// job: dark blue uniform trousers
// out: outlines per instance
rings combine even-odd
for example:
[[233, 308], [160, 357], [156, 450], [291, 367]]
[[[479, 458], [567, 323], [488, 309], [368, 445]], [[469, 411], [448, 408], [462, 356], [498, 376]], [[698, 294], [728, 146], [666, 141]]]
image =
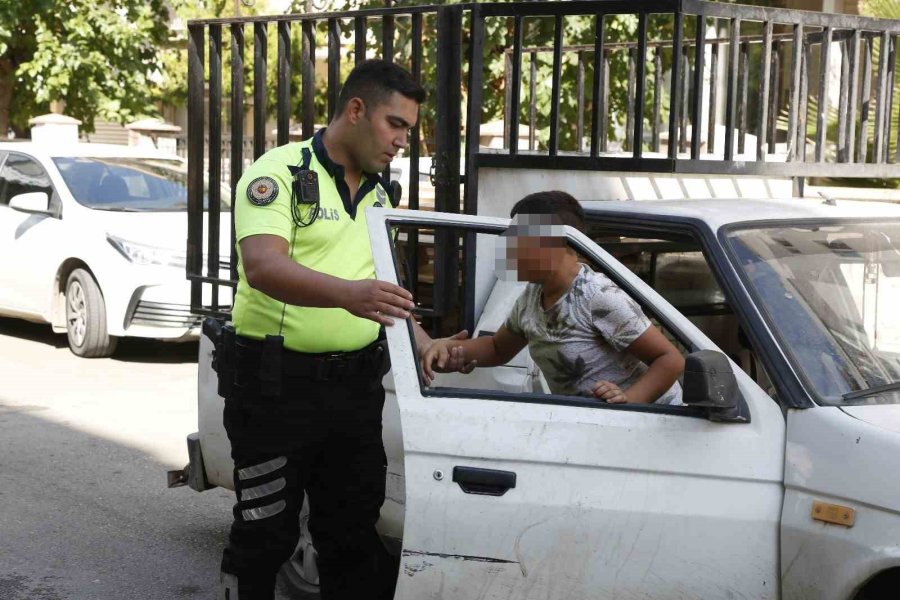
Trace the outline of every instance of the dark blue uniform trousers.
[[309, 527], [318, 556], [322, 600], [392, 598], [397, 573], [375, 529], [385, 492], [386, 461], [382, 439], [382, 411], [384, 396], [380, 373], [363, 373], [330, 381], [314, 381], [310, 378], [285, 375], [280, 396], [269, 398], [260, 392], [258, 357], [242, 356], [238, 350], [234, 388], [225, 405], [224, 422], [232, 446], [237, 500], [228, 544], [223, 556], [222, 571], [237, 577], [240, 600], [272, 600], [277, 570], [293, 553], [299, 538], [298, 516], [307, 492], [310, 506]]

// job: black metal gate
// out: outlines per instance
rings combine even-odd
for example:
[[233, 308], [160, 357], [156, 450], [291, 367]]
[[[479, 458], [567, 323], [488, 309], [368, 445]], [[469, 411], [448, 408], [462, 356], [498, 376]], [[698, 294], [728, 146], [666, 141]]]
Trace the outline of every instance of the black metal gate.
[[[343, 62], [377, 56], [403, 62], [421, 81], [425, 65], [433, 65], [433, 80], [423, 82], [433, 102], [433, 118], [425, 123], [431, 132], [436, 211], [478, 213], [478, 168], [564, 169], [630, 172], [803, 177], [900, 177], [900, 127], [894, 126], [900, 103], [895, 75], [900, 22], [693, 0], [576, 0], [564, 2], [467, 3], [441, 6], [400, 7], [351, 12], [193, 21], [189, 23], [188, 156], [189, 231], [187, 252], [192, 311], [204, 314], [225, 314], [229, 307], [220, 304], [220, 286], [234, 286], [237, 280], [233, 230], [225, 274], [220, 271], [219, 247], [221, 162], [223, 139], [223, 53], [228, 45], [229, 105], [228, 146], [239, 149], [243, 141], [247, 36], [252, 28], [253, 158], [265, 152], [267, 108], [274, 103], [276, 144], [288, 143], [292, 112], [304, 138], [312, 136], [318, 115], [327, 121], [336, 106]], [[436, 236], [433, 305], [425, 315], [439, 319], [459, 300], [471, 300], [471, 289], [460, 295], [459, 281], [474, 271], [474, 240]], [[504, 144], [494, 151], [479, 144], [488, 85], [504, 94]], [[411, 209], [419, 208], [420, 125], [409, 143], [410, 181], [403, 182]], [[537, 110], [540, 62], [549, 57], [550, 102], [548, 111]], [[232, 195], [245, 165], [240, 152], [231, 152], [228, 177]], [[317, 44], [326, 48], [324, 86], [316, 83]], [[414, 282], [417, 246], [414, 233], [406, 246]], [[566, 44], [576, 21], [591, 39]], [[462, 323], [472, 326], [472, 301], [463, 301]], [[526, 121], [529, 129], [527, 148], [519, 149], [519, 128]], [[563, 99], [576, 105], [571, 122], [564, 122]], [[625, 90], [610, 74], [625, 63]], [[277, 50], [271, 70], [268, 46], [272, 33]], [[268, 77], [275, 74], [274, 102], [269, 99]], [[544, 23], [545, 38], [533, 34], [535, 23]], [[498, 82], [494, 59], [506, 61]], [[397, 47], [398, 30], [406, 31], [404, 47]], [[498, 20], [505, 24], [506, 35], [497, 40]], [[547, 123], [547, 138], [538, 140], [542, 121]], [[837, 85], [838, 101], [831, 107], [832, 85]], [[831, 66], [841, 64], [836, 83]], [[299, 73], [299, 90], [292, 87], [295, 73]], [[526, 78], [528, 103], [521, 102]], [[562, 76], [574, 64], [575, 77]], [[464, 156], [466, 176], [459, 171]]]

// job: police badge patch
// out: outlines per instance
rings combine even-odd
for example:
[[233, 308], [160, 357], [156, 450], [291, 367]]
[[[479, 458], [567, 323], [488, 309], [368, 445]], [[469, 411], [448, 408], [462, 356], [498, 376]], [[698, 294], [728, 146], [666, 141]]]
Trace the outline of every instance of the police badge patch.
[[271, 177], [257, 177], [248, 185], [247, 192], [248, 200], [253, 204], [259, 206], [265, 206], [271, 203], [276, 199], [279, 190], [276, 182]]

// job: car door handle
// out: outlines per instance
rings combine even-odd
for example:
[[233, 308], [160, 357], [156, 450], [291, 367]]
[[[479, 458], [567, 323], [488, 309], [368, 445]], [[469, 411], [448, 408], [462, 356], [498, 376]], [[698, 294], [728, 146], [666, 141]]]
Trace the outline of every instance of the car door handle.
[[453, 481], [459, 485], [463, 492], [470, 494], [497, 496], [502, 496], [510, 489], [516, 487], [516, 472], [469, 467], [455, 466], [453, 470]]

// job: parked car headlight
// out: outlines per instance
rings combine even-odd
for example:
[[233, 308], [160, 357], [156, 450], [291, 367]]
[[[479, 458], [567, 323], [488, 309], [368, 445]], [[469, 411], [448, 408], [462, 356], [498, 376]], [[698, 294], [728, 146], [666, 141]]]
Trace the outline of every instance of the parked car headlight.
[[123, 255], [126, 259], [135, 264], [171, 266], [184, 269], [186, 265], [186, 253], [170, 249], [151, 246], [130, 241], [108, 234], [107, 239], [111, 245]]

